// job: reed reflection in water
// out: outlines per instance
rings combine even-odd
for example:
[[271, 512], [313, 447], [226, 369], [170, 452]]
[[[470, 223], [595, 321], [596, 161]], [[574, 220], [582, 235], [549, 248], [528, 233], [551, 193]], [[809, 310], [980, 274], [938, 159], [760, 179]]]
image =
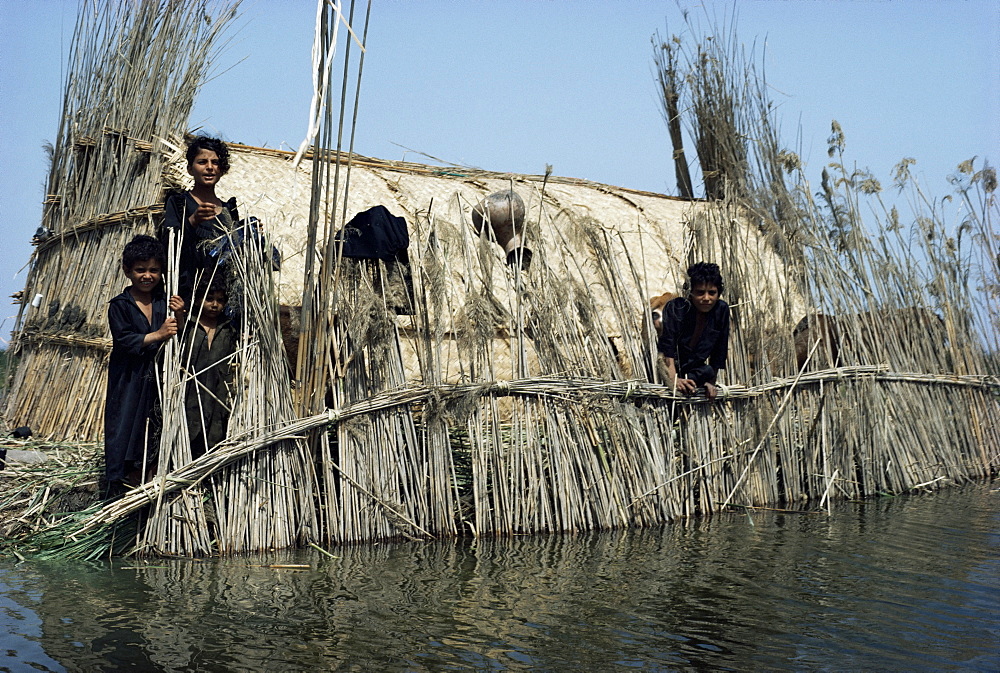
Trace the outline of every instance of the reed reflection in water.
[[[237, 559], [155, 562], [139, 568], [129, 559], [101, 565], [5, 563], [0, 573], [0, 670], [296, 671], [319, 670], [787, 670], [1000, 670], [1000, 494], [982, 484], [933, 494], [842, 505], [832, 515], [759, 512], [677, 524], [654, 530], [477, 541], [392, 544], [336, 549], [334, 560], [315, 552], [285, 552]], [[309, 564], [309, 570], [264, 567], [273, 564]]]

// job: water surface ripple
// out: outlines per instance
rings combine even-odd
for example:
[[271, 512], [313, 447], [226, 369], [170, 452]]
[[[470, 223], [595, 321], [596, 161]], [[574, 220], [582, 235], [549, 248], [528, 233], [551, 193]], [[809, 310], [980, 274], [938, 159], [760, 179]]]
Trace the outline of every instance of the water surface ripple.
[[[931, 494], [838, 505], [832, 514], [760, 512], [733, 514], [651, 530], [472, 541], [392, 544], [335, 549], [336, 560], [311, 552], [285, 552], [219, 560], [137, 561], [125, 559], [103, 564], [0, 562], [0, 671], [460, 671], [777, 670], [1000, 671], [1000, 493], [993, 482]], [[264, 567], [282, 563], [310, 564], [306, 571]]]

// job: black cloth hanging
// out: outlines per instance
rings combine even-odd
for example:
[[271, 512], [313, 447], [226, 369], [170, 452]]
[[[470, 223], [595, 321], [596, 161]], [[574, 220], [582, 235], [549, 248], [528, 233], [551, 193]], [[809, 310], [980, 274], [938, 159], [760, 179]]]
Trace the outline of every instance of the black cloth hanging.
[[343, 241], [343, 253], [345, 257], [365, 259], [380, 259], [385, 262], [399, 261], [399, 252], [405, 254], [409, 244], [407, 225], [404, 218], [392, 215], [385, 206], [378, 205], [356, 215], [337, 236], [336, 241]]
[[407, 251], [409, 238], [406, 220], [402, 217], [395, 216], [384, 206], [378, 205], [356, 215], [335, 237], [338, 242], [343, 241], [343, 257], [357, 259], [378, 259], [385, 263], [387, 283], [398, 277], [403, 284], [407, 302], [392, 306], [396, 313], [410, 315], [413, 311], [412, 307], [414, 302], [412, 280]]

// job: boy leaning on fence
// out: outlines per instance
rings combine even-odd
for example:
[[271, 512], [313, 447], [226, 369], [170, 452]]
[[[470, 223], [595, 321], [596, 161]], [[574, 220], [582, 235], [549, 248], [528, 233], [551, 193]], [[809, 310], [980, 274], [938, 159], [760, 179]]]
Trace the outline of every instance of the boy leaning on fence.
[[108, 495], [115, 495], [140, 484], [152, 469], [159, 442], [159, 391], [156, 380], [155, 361], [161, 344], [178, 333], [178, 319], [167, 311], [184, 312], [184, 302], [179, 296], [165, 297], [163, 285], [163, 272], [166, 256], [163, 246], [152, 236], [138, 235], [125, 246], [122, 257], [122, 270], [130, 284], [123, 292], [109, 301], [108, 318], [113, 343], [108, 366], [108, 381], [105, 408], [105, 454], [106, 488]]
[[684, 296], [673, 299], [665, 305], [662, 314], [662, 333], [656, 347], [664, 357], [666, 368], [664, 383], [685, 394], [694, 393], [699, 386], [704, 386], [706, 397], [714, 399], [717, 393], [716, 383], [718, 372], [726, 366], [730, 328], [730, 312], [728, 304], [720, 298], [724, 286], [719, 267], [712, 263], [700, 262], [688, 268]]

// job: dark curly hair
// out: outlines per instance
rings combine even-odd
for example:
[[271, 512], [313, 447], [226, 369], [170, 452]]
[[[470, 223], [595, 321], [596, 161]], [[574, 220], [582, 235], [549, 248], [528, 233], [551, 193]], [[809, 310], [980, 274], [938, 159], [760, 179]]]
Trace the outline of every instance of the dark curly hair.
[[186, 157], [189, 168], [201, 150], [208, 150], [216, 153], [219, 160], [219, 164], [220, 176], [225, 175], [228, 171], [230, 167], [229, 150], [226, 144], [219, 139], [206, 136], [196, 136], [189, 141], [186, 153]]
[[217, 275], [210, 278], [205, 278], [200, 282], [195, 290], [194, 295], [196, 302], [202, 302], [207, 294], [214, 292], [221, 292], [225, 294], [227, 303], [229, 296], [228, 287], [225, 278], [220, 275]]
[[165, 266], [165, 262], [166, 256], [164, 247], [156, 238], [146, 235], [137, 235], [125, 246], [122, 256], [122, 265], [124, 269], [129, 270], [138, 262], [144, 260], [153, 259], [161, 264], [161, 266]]
[[687, 268], [688, 281], [685, 285], [685, 289], [690, 290], [695, 284], [708, 284], [715, 285], [718, 289], [720, 296], [724, 290], [724, 285], [720, 270], [716, 263], [699, 262]]

